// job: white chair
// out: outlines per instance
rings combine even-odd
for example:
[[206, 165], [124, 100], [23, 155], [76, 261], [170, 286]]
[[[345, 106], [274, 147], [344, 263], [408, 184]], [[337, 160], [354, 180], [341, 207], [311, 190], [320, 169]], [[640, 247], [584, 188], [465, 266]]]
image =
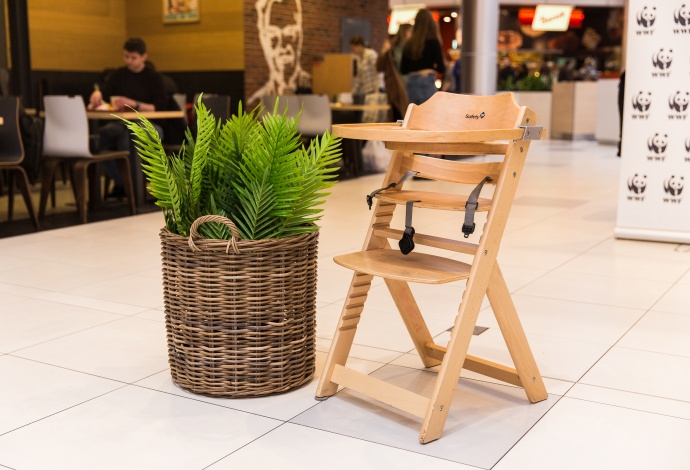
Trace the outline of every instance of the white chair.
[[[388, 121], [388, 110], [384, 108], [379, 109], [368, 109], [363, 112], [362, 117], [362, 123], [376, 123]], [[371, 106], [383, 106], [388, 105], [388, 99], [386, 93], [373, 93], [365, 95], [364, 105]]]
[[[262, 116], [268, 113], [273, 113], [275, 109], [277, 114], [283, 114], [287, 110], [286, 117], [294, 118], [298, 115], [300, 108], [299, 98], [295, 95], [282, 95], [278, 96], [274, 95], [266, 95], [261, 97], [261, 104], [264, 109], [262, 113]], [[276, 100], [278, 100], [278, 105], [276, 110]]]
[[43, 147], [43, 170], [39, 214], [39, 218], [44, 216], [47, 199], [52, 185], [56, 167], [63, 162], [69, 162], [73, 178], [72, 183], [76, 201], [82, 223], [87, 223], [87, 194], [88, 182], [87, 171], [92, 164], [110, 160], [115, 161], [122, 176], [131, 214], [135, 214], [135, 201], [129, 159], [129, 150], [115, 151], [108, 151], [96, 154], [91, 153], [89, 147], [89, 128], [85, 105], [81, 97], [59, 96], [44, 96], [45, 120]]
[[299, 99], [302, 112], [298, 126], [298, 131], [304, 136], [320, 136], [325, 132], [331, 130], [332, 116], [329, 99], [327, 95], [299, 95]]

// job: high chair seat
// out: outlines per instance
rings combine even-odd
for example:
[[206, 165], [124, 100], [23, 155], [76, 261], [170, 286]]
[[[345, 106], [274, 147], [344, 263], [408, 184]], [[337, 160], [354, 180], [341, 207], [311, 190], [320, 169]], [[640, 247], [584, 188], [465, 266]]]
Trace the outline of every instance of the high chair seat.
[[338, 264], [358, 272], [365, 273], [390, 279], [395, 279], [428, 284], [439, 284], [451, 282], [468, 278], [471, 266], [459, 261], [428, 254], [414, 252], [404, 255], [398, 249], [381, 249], [347, 254], [334, 257], [334, 261]]

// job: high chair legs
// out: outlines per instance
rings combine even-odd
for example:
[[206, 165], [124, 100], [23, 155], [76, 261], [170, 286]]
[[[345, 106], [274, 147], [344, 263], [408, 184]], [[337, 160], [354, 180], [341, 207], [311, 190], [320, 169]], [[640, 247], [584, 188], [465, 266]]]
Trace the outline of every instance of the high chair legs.
[[339, 322], [335, 332], [326, 362], [326, 367], [322, 373], [316, 393], [316, 399], [323, 400], [336, 393], [339, 384], [330, 381], [336, 365], [344, 366], [350, 351], [367, 295], [370, 289], [373, 276], [361, 273], [355, 273], [352, 280], [345, 304], [343, 308]]
[[524, 389], [528, 399], [532, 404], [547, 399], [548, 394], [539, 371], [508, 289], [498, 265], [495, 264], [487, 291], [487, 296], [518, 374], [520, 385]]

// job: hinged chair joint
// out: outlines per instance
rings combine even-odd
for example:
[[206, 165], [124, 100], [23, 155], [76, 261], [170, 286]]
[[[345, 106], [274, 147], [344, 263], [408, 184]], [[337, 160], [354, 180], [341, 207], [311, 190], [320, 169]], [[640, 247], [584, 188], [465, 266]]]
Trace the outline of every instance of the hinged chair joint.
[[542, 135], [543, 130], [543, 126], [530, 126], [524, 125], [526, 126], [519, 126], [519, 128], [524, 130], [523, 136], [521, 140], [540, 140]]

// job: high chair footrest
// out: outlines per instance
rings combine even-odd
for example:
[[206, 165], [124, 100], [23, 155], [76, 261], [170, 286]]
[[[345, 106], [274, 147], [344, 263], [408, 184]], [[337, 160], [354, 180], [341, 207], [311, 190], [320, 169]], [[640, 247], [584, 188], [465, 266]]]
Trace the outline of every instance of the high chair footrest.
[[430, 284], [440, 284], [469, 278], [470, 265], [459, 261], [428, 254], [414, 252], [404, 255], [398, 250], [392, 249], [378, 249], [352, 253], [333, 257], [336, 263], [355, 271], [391, 279]]
[[[376, 194], [375, 198], [385, 202], [397, 204], [404, 204], [408, 201], [415, 200], [414, 207], [426, 208], [443, 210], [464, 211], [468, 196], [464, 195], [453, 194], [423, 191], [417, 191], [402, 190], [398, 191], [386, 191]], [[488, 211], [492, 200], [485, 198], [479, 198], [477, 212]]]

